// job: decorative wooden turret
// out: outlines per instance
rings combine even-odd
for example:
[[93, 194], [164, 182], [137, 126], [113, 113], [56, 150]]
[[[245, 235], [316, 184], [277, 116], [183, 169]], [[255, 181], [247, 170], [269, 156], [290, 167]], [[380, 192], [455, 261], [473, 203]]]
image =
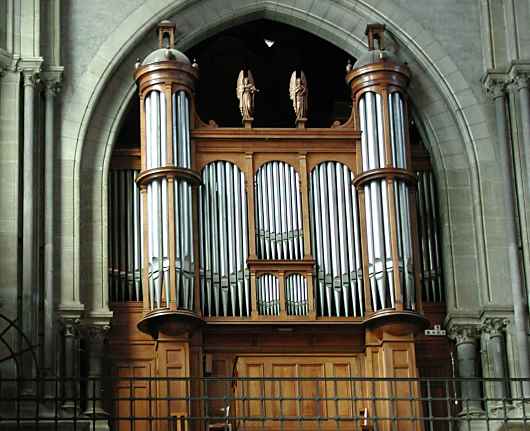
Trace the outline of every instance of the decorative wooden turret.
[[155, 336], [158, 332], [175, 333], [200, 322], [200, 307], [198, 303], [197, 254], [195, 245], [197, 241], [196, 210], [196, 187], [201, 181], [199, 174], [193, 170], [193, 154], [190, 136], [190, 117], [195, 80], [197, 76], [197, 70], [185, 55], [174, 48], [174, 24], [164, 20], [159, 26], [159, 48], [148, 55], [136, 68], [135, 77], [139, 87], [141, 140], [141, 171], [136, 180], [141, 190], [143, 273], [142, 279], [144, 308], [144, 318], [139, 325], [140, 329]]
[[346, 79], [351, 88], [358, 129], [362, 132], [361, 145], [357, 152], [357, 168], [359, 174], [355, 180], [359, 195], [360, 209], [364, 214], [362, 227], [363, 265], [366, 309], [368, 314], [395, 312], [421, 312], [418, 244], [415, 211], [415, 196], [416, 178], [412, 169], [410, 145], [408, 131], [408, 104], [406, 90], [410, 75], [408, 67], [398, 62], [392, 54], [384, 49], [384, 25], [380, 24], [367, 25], [368, 53], [361, 57], [347, 74]]

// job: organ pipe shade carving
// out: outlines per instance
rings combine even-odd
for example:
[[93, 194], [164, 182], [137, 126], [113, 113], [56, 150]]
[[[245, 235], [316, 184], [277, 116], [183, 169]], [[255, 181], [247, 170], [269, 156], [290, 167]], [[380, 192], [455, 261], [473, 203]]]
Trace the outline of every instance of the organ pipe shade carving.
[[321, 316], [363, 316], [363, 302], [362, 267], [359, 222], [356, 190], [352, 184], [353, 174], [347, 166], [341, 163], [329, 161], [321, 163], [312, 170], [310, 177], [310, 187], [312, 242], [312, 252], [316, 262], [316, 275], [315, 280], [318, 311]]
[[[170, 214], [169, 201], [170, 188], [168, 176], [162, 176], [151, 179], [146, 185], [147, 199], [147, 223], [148, 227], [147, 246], [147, 276], [149, 287], [149, 305], [151, 309], [170, 307], [170, 298], [175, 298], [176, 307], [189, 310], [193, 309], [194, 274], [195, 270], [193, 236], [192, 197], [192, 188], [186, 179], [175, 177], [173, 181], [173, 210]], [[170, 165], [187, 169], [191, 167], [191, 148], [189, 130], [189, 98], [183, 90], [172, 94], [172, 143], [172, 157], [168, 155], [167, 104], [166, 94], [154, 89], [145, 96], [145, 134], [146, 140], [145, 161], [147, 170], [159, 168]], [[170, 292], [170, 241], [174, 243], [175, 260], [174, 264], [175, 272], [174, 292]], [[170, 226], [174, 227], [174, 238], [170, 239]]]
[[[395, 307], [396, 299], [395, 271], [399, 271], [399, 278], [403, 294], [402, 302], [406, 309], [414, 309], [414, 277], [412, 261], [412, 242], [410, 224], [409, 186], [397, 176], [391, 182], [386, 178], [376, 178], [366, 182], [364, 186], [368, 263], [368, 276], [371, 294], [372, 306], [375, 311]], [[369, 171], [389, 167], [406, 170], [407, 165], [403, 98], [399, 92], [389, 92], [387, 101], [390, 130], [390, 148], [391, 154], [387, 154], [384, 126], [383, 95], [368, 91], [361, 95], [358, 106], [360, 127], [362, 132], [361, 143], [362, 171]], [[394, 227], [398, 257], [398, 261], [393, 260], [392, 249], [392, 231]], [[389, 187], [393, 187], [394, 208], [390, 208]]]
[[280, 315], [280, 305], [279, 282], [277, 277], [272, 274], [264, 274], [257, 277], [256, 281], [258, 313], [261, 315]]
[[419, 171], [416, 173], [418, 181], [417, 201], [418, 227], [421, 261], [421, 270], [420, 275], [422, 286], [422, 295], [424, 301], [438, 303], [444, 302], [444, 293], [441, 281], [441, 271], [438, 236], [438, 219], [436, 201], [435, 185], [432, 171]]
[[258, 259], [282, 260], [298, 260], [303, 258], [303, 240], [300, 185], [298, 172], [290, 165], [281, 161], [273, 161], [264, 164], [257, 170], [255, 178], [255, 205], [256, 241], [257, 255]]
[[109, 263], [109, 294], [111, 302], [136, 301], [142, 300], [141, 279], [141, 264], [142, 260], [141, 243], [141, 212], [139, 190], [135, 182], [138, 170], [129, 169], [110, 171], [109, 177], [108, 200], [109, 215], [108, 219], [109, 247], [108, 259]]
[[207, 316], [250, 316], [250, 276], [246, 262], [248, 254], [247, 198], [245, 188], [245, 180], [243, 172], [233, 163], [224, 161], [216, 161], [205, 166], [202, 171], [202, 184], [200, 188], [199, 210], [200, 218], [200, 277], [203, 314]]
[[296, 316], [306, 316], [308, 313], [308, 293], [307, 282], [304, 276], [297, 273], [286, 275], [285, 280], [285, 291], [286, 309], [287, 315]]

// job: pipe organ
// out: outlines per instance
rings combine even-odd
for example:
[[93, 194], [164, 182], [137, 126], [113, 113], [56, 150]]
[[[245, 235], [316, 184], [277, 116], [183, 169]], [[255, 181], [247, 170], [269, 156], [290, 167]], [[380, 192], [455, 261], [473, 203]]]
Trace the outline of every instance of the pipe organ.
[[[253, 128], [249, 122], [243, 128], [227, 128], [201, 122], [194, 107], [194, 82], [198, 74], [185, 55], [174, 49], [174, 26], [164, 21], [160, 27], [160, 48], [148, 55], [135, 71], [140, 100], [141, 150], [133, 155], [142, 162], [113, 164], [109, 179], [109, 293], [117, 311], [151, 337], [139, 341], [128, 333], [127, 354], [114, 350], [118, 362], [127, 364], [138, 342], [138, 366], [158, 375], [202, 376], [204, 355], [212, 355], [216, 376], [250, 375], [250, 364], [262, 378], [265, 369], [290, 377], [292, 363], [301, 374], [312, 363], [320, 375], [338, 375], [339, 363], [348, 367], [347, 375], [388, 376], [417, 376], [414, 339], [427, 323], [421, 303], [443, 303], [434, 177], [427, 162], [419, 166], [410, 147], [407, 90], [410, 72], [382, 48], [384, 30], [379, 26], [368, 26], [369, 50], [346, 75], [353, 101], [352, 116], [344, 125], [328, 128]], [[191, 415], [195, 406], [159, 406], [163, 415], [175, 411]], [[119, 305], [141, 300], [141, 309]], [[150, 354], [144, 351], [149, 339], [156, 341]], [[409, 385], [410, 393], [419, 389]]]

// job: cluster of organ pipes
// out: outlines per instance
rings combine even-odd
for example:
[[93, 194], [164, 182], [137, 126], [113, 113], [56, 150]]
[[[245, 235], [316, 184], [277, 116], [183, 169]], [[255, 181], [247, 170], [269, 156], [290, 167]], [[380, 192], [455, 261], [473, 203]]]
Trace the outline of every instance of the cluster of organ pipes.
[[[151, 180], [147, 185], [147, 222], [150, 227], [147, 241], [148, 265], [149, 301], [151, 309], [168, 307], [171, 296], [169, 278], [169, 218], [174, 218], [175, 234], [175, 295], [177, 307], [189, 310], [193, 309], [194, 275], [194, 259], [192, 231], [192, 194], [191, 185], [185, 180], [176, 178], [174, 186], [174, 211], [170, 215], [168, 205], [169, 199], [168, 180], [165, 176]], [[171, 165], [187, 169], [191, 168], [191, 148], [189, 132], [189, 104], [187, 94], [183, 91], [172, 94], [173, 124], [172, 160], [167, 151], [166, 94], [154, 89], [145, 96], [146, 170]]]
[[280, 315], [280, 305], [279, 282], [278, 278], [273, 274], [264, 274], [257, 277], [256, 281], [257, 297], [257, 304], [258, 314], [263, 315]]
[[202, 308], [204, 316], [250, 316], [250, 274], [246, 263], [248, 252], [247, 199], [245, 188], [244, 174], [235, 164], [225, 161], [216, 161], [205, 166], [202, 171], [202, 184], [200, 188], [199, 206], [200, 224], [200, 280], [203, 299]]
[[[403, 287], [403, 304], [406, 309], [414, 309], [414, 286], [412, 262], [412, 242], [410, 228], [410, 216], [408, 184], [396, 178], [390, 183], [393, 188], [395, 207], [390, 209], [389, 184], [386, 178], [375, 178], [364, 185], [366, 227], [367, 231], [368, 275], [371, 292], [372, 306], [375, 311], [395, 307], [395, 271], [399, 271], [399, 278]], [[405, 129], [403, 99], [399, 92], [389, 93], [387, 103], [390, 120], [391, 154], [387, 154], [385, 145], [382, 95], [369, 91], [363, 94], [359, 101], [359, 118], [362, 135], [361, 141], [362, 167], [364, 172], [385, 168], [390, 164], [393, 168], [406, 169], [406, 142], [403, 134]], [[391, 212], [396, 213], [396, 234], [398, 254], [399, 254], [397, 268], [392, 257], [391, 234], [392, 225]]]
[[309, 314], [308, 303], [308, 291], [306, 278], [302, 275], [297, 273], [293, 273], [285, 277], [285, 286], [286, 308], [287, 315], [298, 316], [305, 316]]
[[[308, 301], [308, 293], [307, 282], [304, 276], [298, 273], [293, 273], [285, 276], [285, 311], [288, 316], [306, 316], [309, 314]], [[259, 315], [280, 315], [281, 308], [280, 297], [280, 284], [277, 276], [273, 274], [262, 274], [256, 278], [257, 300], [257, 309]]]
[[342, 316], [346, 317], [363, 315], [363, 302], [362, 269], [359, 220], [357, 205], [357, 194], [353, 184], [353, 172], [343, 163], [329, 161], [321, 163], [312, 170], [310, 177], [310, 200], [311, 204], [312, 252], [316, 262], [315, 279], [318, 310], [318, 314], [324, 316]]
[[[200, 276], [203, 312], [205, 316], [249, 316], [252, 308], [257, 305], [258, 310], [269, 310], [268, 306], [250, 304], [249, 271], [246, 262], [248, 255], [247, 199], [244, 186], [244, 175], [235, 164], [223, 161], [209, 163], [202, 171], [203, 184], [200, 189], [199, 209], [200, 217]], [[316, 262], [314, 283], [317, 302], [317, 316], [360, 316], [364, 315], [363, 302], [360, 238], [356, 190], [351, 184], [354, 175], [347, 166], [338, 162], [325, 162], [316, 166], [310, 174], [311, 232], [312, 252]], [[115, 169], [109, 173], [108, 229], [109, 235], [109, 294], [111, 302], [142, 301], [141, 276], [141, 216], [138, 187], [134, 181], [139, 171], [132, 169]], [[422, 293], [425, 302], [439, 303], [444, 301], [439, 253], [438, 224], [434, 177], [430, 170], [416, 171], [418, 182], [417, 198], [418, 232], [420, 246]], [[288, 315], [307, 315], [307, 281], [301, 274], [293, 274], [285, 279], [286, 310]], [[265, 289], [256, 295], [266, 301]], [[219, 224], [223, 218], [231, 223]], [[218, 229], [221, 224], [224, 229], [223, 233]]]
[[444, 294], [440, 271], [441, 267], [439, 254], [438, 231], [438, 221], [434, 180], [432, 171], [428, 170], [416, 172], [418, 182], [417, 201], [418, 227], [421, 261], [421, 269], [420, 273], [422, 288], [422, 296], [424, 301], [439, 303], [444, 301]]
[[297, 260], [303, 258], [303, 240], [301, 198], [298, 172], [290, 165], [281, 161], [271, 161], [263, 165], [257, 170], [255, 180], [256, 235], [257, 255], [259, 259], [282, 260]]
[[129, 169], [127, 170], [111, 170], [109, 176], [109, 196], [108, 205], [109, 213], [108, 217], [109, 247], [108, 257], [109, 263], [109, 294], [111, 302], [138, 301], [142, 300], [141, 279], [141, 244], [142, 226], [140, 214], [140, 193], [135, 181], [138, 170]]

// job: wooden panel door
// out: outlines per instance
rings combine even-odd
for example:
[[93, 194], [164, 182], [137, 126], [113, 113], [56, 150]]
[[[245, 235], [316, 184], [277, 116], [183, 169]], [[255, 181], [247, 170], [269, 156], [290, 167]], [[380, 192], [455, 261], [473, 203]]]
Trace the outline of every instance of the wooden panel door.
[[[353, 416], [357, 416], [362, 407], [362, 402], [354, 399], [364, 397], [364, 387], [353, 378], [364, 374], [357, 356], [340, 357], [282, 356], [259, 356], [259, 357], [245, 356], [239, 358], [237, 366], [238, 377], [253, 378], [257, 380], [240, 381], [235, 391], [237, 397], [247, 399], [236, 403], [236, 415], [250, 418], [239, 423], [240, 429], [278, 429], [295, 430], [332, 429], [350, 429], [355, 428]], [[332, 377], [347, 378], [344, 380], [325, 380]], [[266, 376], [267, 380], [258, 380]]]

